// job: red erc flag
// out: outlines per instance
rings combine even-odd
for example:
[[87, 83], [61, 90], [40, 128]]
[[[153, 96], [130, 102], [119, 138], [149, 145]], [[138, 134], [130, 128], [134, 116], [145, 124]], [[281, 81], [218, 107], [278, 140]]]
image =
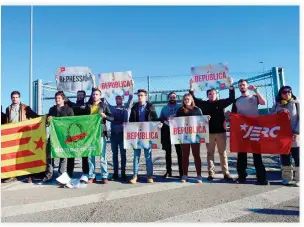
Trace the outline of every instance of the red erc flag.
[[292, 141], [292, 132], [290, 124], [290, 118], [288, 113], [281, 112], [277, 114], [262, 116], [246, 116], [238, 114], [231, 114], [230, 119], [230, 152], [241, 152], [263, 154], [289, 154], [291, 149]]

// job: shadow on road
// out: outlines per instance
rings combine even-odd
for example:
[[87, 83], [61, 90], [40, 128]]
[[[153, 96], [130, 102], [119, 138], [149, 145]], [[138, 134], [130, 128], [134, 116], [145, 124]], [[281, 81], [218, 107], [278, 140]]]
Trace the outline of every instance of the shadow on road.
[[291, 210], [275, 209], [248, 209], [248, 211], [261, 214], [274, 215], [290, 215], [299, 216], [299, 211], [295, 210]]

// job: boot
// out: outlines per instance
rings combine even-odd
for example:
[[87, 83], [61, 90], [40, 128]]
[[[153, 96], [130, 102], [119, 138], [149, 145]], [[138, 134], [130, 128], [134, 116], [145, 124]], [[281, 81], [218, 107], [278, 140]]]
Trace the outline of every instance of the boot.
[[284, 185], [288, 185], [293, 179], [293, 171], [292, 166], [282, 166], [282, 184]]
[[299, 188], [300, 178], [299, 173], [300, 167], [296, 167], [294, 168], [295, 174], [295, 178], [294, 179], [296, 183], [296, 187], [297, 185]]

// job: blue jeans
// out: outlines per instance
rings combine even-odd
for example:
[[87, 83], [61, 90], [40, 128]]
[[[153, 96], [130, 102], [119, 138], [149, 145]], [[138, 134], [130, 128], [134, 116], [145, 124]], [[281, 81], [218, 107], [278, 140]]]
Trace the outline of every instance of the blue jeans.
[[[108, 178], [107, 163], [107, 159], [106, 144], [106, 139], [103, 135], [103, 137], [101, 137], [101, 142], [102, 148], [100, 164], [101, 164], [101, 177], [104, 178]], [[88, 156], [89, 168], [89, 179], [92, 179], [96, 177], [95, 168], [95, 156], [90, 156], [89, 158]]]
[[114, 174], [118, 174], [119, 163], [118, 162], [118, 147], [120, 148], [121, 160], [121, 173], [125, 173], [126, 167], [126, 150], [124, 149], [123, 132], [117, 132], [119, 133], [112, 132], [111, 135], [111, 147], [113, 154], [113, 162]]
[[[153, 173], [152, 153], [152, 149], [144, 149], [145, 158], [146, 162], [146, 167], [147, 175], [148, 177], [152, 177]], [[134, 175], [138, 175], [139, 164], [141, 152], [141, 149], [134, 149], [133, 169], [133, 171]]]

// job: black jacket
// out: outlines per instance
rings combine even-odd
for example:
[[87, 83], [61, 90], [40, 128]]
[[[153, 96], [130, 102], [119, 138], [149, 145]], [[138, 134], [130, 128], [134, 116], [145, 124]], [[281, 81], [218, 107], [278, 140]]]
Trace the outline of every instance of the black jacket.
[[[114, 121], [114, 118], [108, 106], [104, 101], [104, 99], [101, 99], [101, 102], [99, 104], [100, 110], [99, 108], [99, 113], [104, 113], [106, 116], [106, 118], [102, 118], [103, 130], [103, 135], [107, 137], [107, 132], [106, 121]], [[91, 113], [91, 111], [92, 103], [87, 102], [85, 108], [85, 115], [90, 115]]]
[[74, 112], [73, 109], [66, 105], [65, 105], [61, 107], [60, 108], [58, 112], [57, 107], [57, 106], [55, 105], [49, 109], [49, 112], [47, 116], [58, 117], [74, 116]]
[[201, 116], [203, 115], [201, 109], [196, 106], [194, 106], [194, 108], [190, 110], [186, 113], [185, 114], [184, 110], [182, 106], [178, 111], [177, 110], [176, 117], [187, 116]]
[[84, 101], [83, 102], [79, 102], [77, 101], [76, 103], [69, 100], [66, 103], [67, 105], [73, 109], [75, 117], [76, 116], [83, 115], [87, 115], [87, 110], [85, 109], [86, 105]]
[[1, 111], [1, 124], [5, 124], [6, 122], [6, 114]]
[[211, 117], [210, 121], [209, 122], [209, 133], [223, 133], [227, 131], [224, 128], [225, 117], [224, 112], [225, 108], [232, 104], [235, 100], [235, 90], [230, 90], [229, 88], [229, 98], [217, 100], [213, 102], [208, 101], [210, 100], [205, 101], [200, 99], [197, 99], [194, 95], [193, 91], [190, 91], [190, 94], [193, 96], [195, 104], [201, 109], [204, 115], [210, 115]]
[[[152, 103], [147, 102], [146, 106], [145, 117], [145, 121], [158, 121], [157, 112], [156, 114], [155, 108]], [[139, 119], [139, 103], [136, 103], [131, 109], [130, 117], [129, 118], [129, 122], [140, 122]]]

